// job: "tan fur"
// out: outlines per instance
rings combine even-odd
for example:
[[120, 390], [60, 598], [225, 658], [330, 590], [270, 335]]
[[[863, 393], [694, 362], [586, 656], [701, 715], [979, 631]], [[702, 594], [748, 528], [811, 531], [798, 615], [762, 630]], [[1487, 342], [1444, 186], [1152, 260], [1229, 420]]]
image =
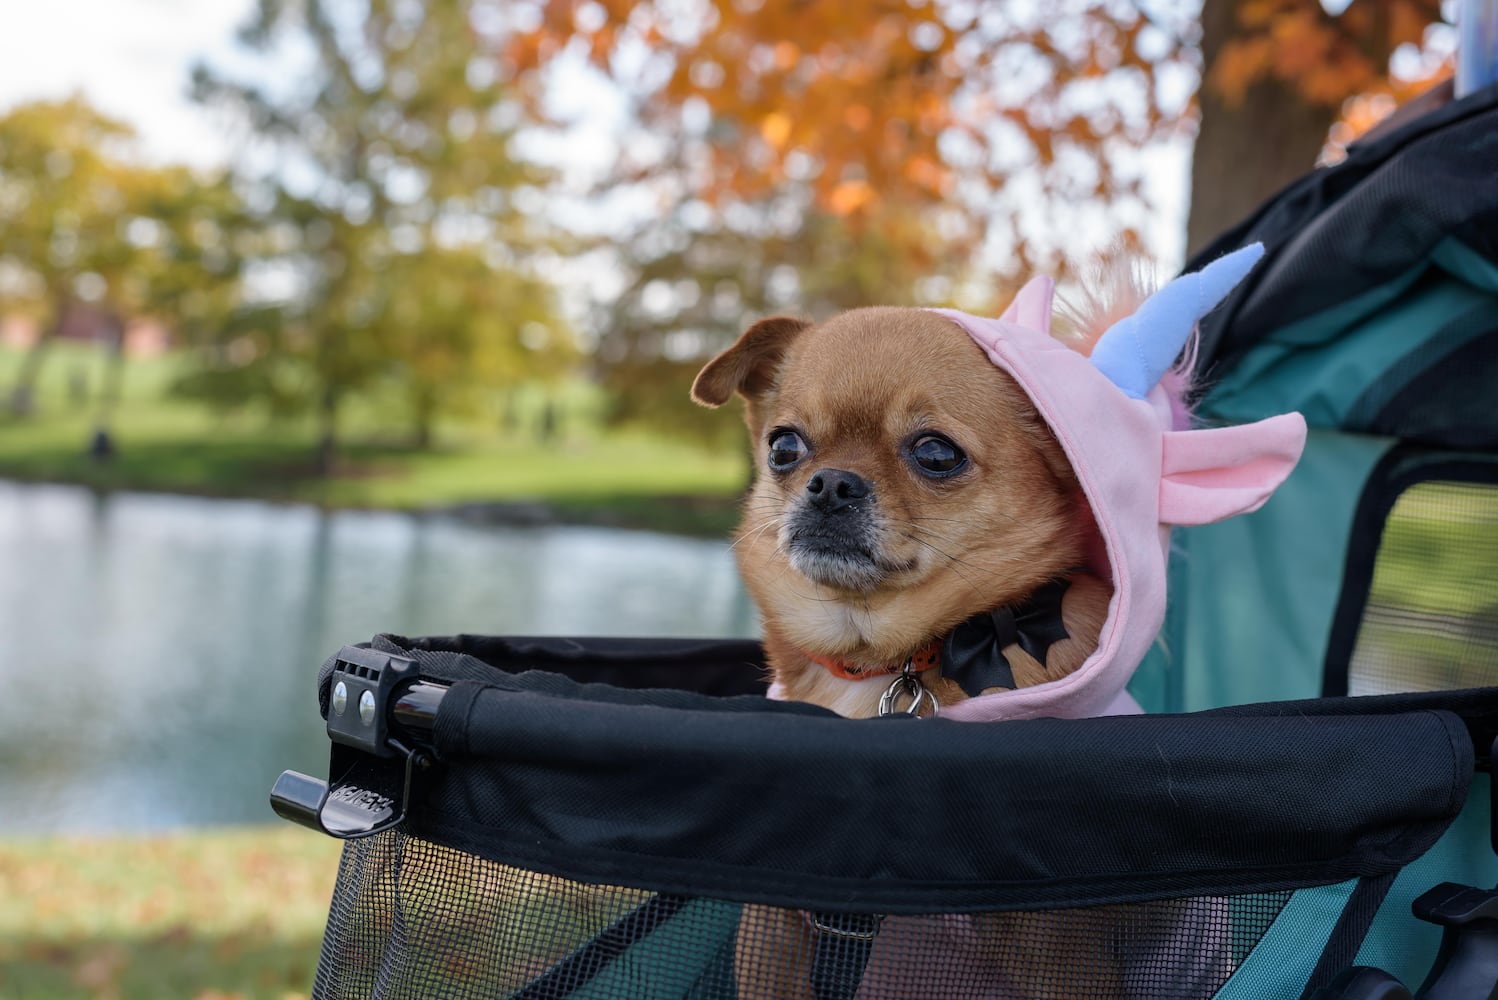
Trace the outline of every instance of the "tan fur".
[[[779, 316], [756, 324], [702, 370], [693, 386], [694, 400], [720, 406], [738, 392], [743, 398], [758, 471], [734, 545], [743, 578], [764, 619], [764, 643], [772, 671], [788, 698], [815, 703], [850, 717], [873, 716], [889, 677], [842, 680], [807, 659], [806, 652], [866, 664], [898, 664], [976, 613], [1020, 602], [1046, 582], [1070, 575], [1062, 616], [1070, 637], [1053, 645], [1043, 665], [1012, 645], [1004, 652], [1021, 687], [1059, 678], [1073, 671], [1095, 650], [1112, 591], [1107, 581], [1077, 572], [1094, 526], [1066, 456], [1022, 390], [953, 322], [922, 309], [874, 308], [850, 311], [820, 325]], [[824, 470], [846, 470], [871, 484], [872, 494], [858, 515], [868, 519], [868, 554], [857, 586], [807, 574], [796, 562], [797, 510], [808, 501], [808, 481]], [[791, 911], [746, 906], [737, 942], [735, 966], [740, 995], [751, 1000], [810, 997], [809, 962], [814, 943], [804, 917]], [[1118, 970], [1109, 964], [1107, 935], [1083, 934], [1084, 916], [997, 914], [977, 919], [1006, 941], [1027, 923], [1044, 922], [1050, 942], [1073, 955], [1103, 997], [1116, 995]], [[930, 479], [913, 469], [907, 448], [922, 433], [940, 433], [967, 453], [968, 467], [948, 479]], [[788, 472], [768, 468], [769, 438], [779, 428], [795, 429], [811, 447], [805, 459]], [[955, 683], [928, 670], [921, 678], [945, 706], [967, 697]], [[1081, 984], [1062, 982], [1059, 997]]]
[[[1021, 389], [952, 322], [925, 310], [873, 307], [846, 313], [818, 326], [781, 318], [762, 321], [706, 366], [694, 386], [694, 398], [714, 406], [741, 392], [759, 470], [734, 547], [743, 577], [764, 618], [767, 657], [788, 698], [818, 703], [850, 716], [874, 715], [886, 684], [839, 680], [806, 659], [802, 651], [864, 664], [898, 663], [976, 613], [1016, 602], [1081, 563], [1086, 538], [1080, 489], [1061, 449]], [[809, 576], [792, 565], [790, 523], [813, 475], [828, 469], [852, 471], [874, 485], [870, 512], [878, 578], [871, 585], [849, 586]], [[1111, 591], [1105, 582], [1079, 574], [1064, 598], [1063, 616], [1072, 637], [1054, 645], [1044, 668], [1015, 646], [1005, 651], [1022, 686], [1057, 678], [1075, 669], [1094, 649]], [[938, 432], [953, 440], [968, 456], [968, 469], [946, 480], [927, 479], [913, 470], [904, 446], [923, 432]], [[783, 427], [798, 429], [812, 450], [796, 469], [780, 475], [767, 469], [769, 433]], [[966, 697], [949, 679], [922, 676], [944, 705]]]

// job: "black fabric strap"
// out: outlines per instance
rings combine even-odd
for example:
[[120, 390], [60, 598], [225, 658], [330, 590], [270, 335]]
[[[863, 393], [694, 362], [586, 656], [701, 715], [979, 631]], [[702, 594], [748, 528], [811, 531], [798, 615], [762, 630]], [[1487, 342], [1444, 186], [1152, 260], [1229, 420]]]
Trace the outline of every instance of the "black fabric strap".
[[1372, 922], [1398, 872], [1390, 872], [1360, 879], [1344, 907], [1302, 994], [1302, 1000], [1313, 997], [1318, 990], [1329, 984], [1334, 977], [1352, 965]]
[[569, 957], [511, 996], [508, 1000], [563, 1000], [586, 985], [610, 964], [679, 911], [690, 901], [686, 896], [657, 895], [619, 919]]
[[860, 985], [882, 918], [876, 915], [819, 913], [811, 915], [816, 940], [810, 979], [816, 1000], [852, 1000]]

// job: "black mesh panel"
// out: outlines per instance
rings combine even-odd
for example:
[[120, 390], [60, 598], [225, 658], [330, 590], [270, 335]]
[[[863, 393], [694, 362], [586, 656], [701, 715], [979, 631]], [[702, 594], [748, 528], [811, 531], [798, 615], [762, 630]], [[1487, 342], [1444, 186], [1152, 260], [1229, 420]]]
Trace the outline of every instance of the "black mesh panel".
[[1174, 998], [1210, 997], [1227, 980], [1282, 909], [1290, 892], [1172, 900], [1065, 910], [854, 918], [696, 897], [660, 895], [557, 878], [487, 861], [394, 831], [347, 845], [313, 994], [324, 1000], [347, 997], [623, 1000], [718, 1000], [813, 997], [813, 975], [833, 979], [822, 987], [860, 998], [1015, 996]]
[[1498, 684], [1498, 484], [1429, 481], [1415, 484], [1401, 494], [1388, 516], [1374, 567], [1369, 593], [1349, 665], [1348, 693], [1356, 695], [1414, 691], [1436, 691]]

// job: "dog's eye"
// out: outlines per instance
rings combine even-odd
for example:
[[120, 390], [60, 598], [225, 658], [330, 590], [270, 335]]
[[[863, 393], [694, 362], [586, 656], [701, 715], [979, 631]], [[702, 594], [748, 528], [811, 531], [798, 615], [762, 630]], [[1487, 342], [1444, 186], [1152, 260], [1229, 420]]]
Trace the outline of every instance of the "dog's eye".
[[927, 434], [917, 439], [910, 447], [910, 454], [921, 471], [929, 476], [940, 477], [950, 475], [960, 470], [966, 463], [967, 459], [965, 453], [953, 443], [942, 437]]
[[781, 430], [774, 433], [770, 439], [768, 462], [771, 468], [777, 470], [787, 469], [799, 462], [806, 454], [807, 445], [795, 431]]

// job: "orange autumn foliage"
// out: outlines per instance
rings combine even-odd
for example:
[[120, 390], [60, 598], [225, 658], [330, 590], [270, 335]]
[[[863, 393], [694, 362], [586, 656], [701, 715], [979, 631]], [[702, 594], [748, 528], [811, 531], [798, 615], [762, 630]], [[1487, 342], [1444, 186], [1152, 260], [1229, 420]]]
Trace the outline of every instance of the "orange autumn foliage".
[[[621, 185], [652, 200], [654, 210], [610, 241], [627, 276], [625, 290], [609, 305], [595, 358], [617, 404], [614, 419], [673, 433], [740, 434], [736, 418], [714, 425], [688, 404], [686, 388], [704, 356], [731, 343], [750, 319], [788, 310], [815, 317], [874, 302], [962, 306], [978, 313], [1002, 305], [1032, 273], [1066, 274], [1067, 262], [1113, 242], [1138, 253], [1160, 252], [1161, 210], [1171, 179], [1146, 178], [1161, 140], [1189, 140], [1199, 123], [1196, 101], [1206, 31], [1193, 4], [1095, 0], [1019, 2], [942, 0], [504, 0], [520, 30], [504, 44], [505, 77], [544, 114], [548, 87], [567, 82], [580, 60], [614, 80], [628, 99], [629, 115], [618, 164], [598, 184], [610, 196]], [[1248, 24], [1233, 23], [1222, 68], [1209, 67], [1216, 87], [1245, 88], [1266, 75], [1287, 74], [1334, 104], [1386, 73], [1391, 40], [1363, 51], [1358, 34], [1380, 28], [1393, 40], [1416, 37], [1408, 10], [1424, 25], [1437, 0], [1353, 0], [1362, 10], [1344, 24], [1333, 23], [1315, 0], [1208, 0], [1210, 12], [1249, 9]], [[1257, 138], [1211, 182], [1248, 203], [1226, 207], [1226, 225], [1274, 189], [1227, 182], [1229, 173], [1258, 177], [1252, 157], [1285, 154]], [[1294, 153], [1291, 171], [1308, 169], [1331, 113], [1312, 116], [1307, 147]], [[1257, 136], [1227, 113], [1214, 120], [1231, 134]], [[1401, 12], [1378, 16], [1392, 2]]]
[[1306, 102], [1340, 108], [1340, 115], [1330, 132], [1323, 159], [1339, 160], [1348, 144], [1368, 131], [1400, 105], [1452, 73], [1451, 59], [1426, 59], [1424, 68], [1411, 79], [1390, 74], [1390, 57], [1404, 45], [1416, 50], [1425, 49], [1428, 28], [1441, 21], [1441, 0], [1357, 0], [1336, 16], [1327, 12], [1318, 0], [1240, 0], [1236, 11], [1238, 34], [1224, 44], [1207, 75], [1207, 81], [1231, 107], [1241, 102], [1248, 87], [1266, 77], [1290, 83]]
[[1231, 104], [1241, 99], [1244, 90], [1257, 79], [1271, 77], [1294, 84], [1305, 100], [1331, 106], [1386, 83], [1390, 55], [1402, 45], [1421, 46], [1427, 26], [1440, 20], [1440, 0], [1358, 0], [1337, 16], [1328, 13], [1317, 0], [1242, 0], [1237, 11], [1239, 34], [1224, 45], [1207, 78]]
[[[1041, 205], [1072, 206], [1097, 196], [1112, 200], [1142, 199], [1140, 171], [1119, 161], [1179, 127], [1185, 96], [1161, 106], [1160, 75], [1190, 68], [1189, 24], [1155, 25], [1127, 4], [1101, 0], [1060, 0], [1027, 10], [1010, 5], [958, 5], [913, 0], [870, 0], [854, 5], [813, 0], [706, 0], [690, 5], [665, 0], [537, 0], [536, 29], [514, 38], [506, 55], [524, 82], [570, 48], [641, 94], [640, 119], [654, 134], [674, 137], [677, 162], [692, 162], [692, 193], [708, 203], [753, 202], [792, 180], [810, 190], [814, 210], [835, 213], [856, 227], [892, 211], [966, 200], [991, 204], [1018, 170], [1038, 172]], [[1018, 230], [1011, 235], [1019, 263], [1031, 267], [1057, 261]], [[683, 125], [683, 109], [696, 105], [709, 111], [713, 125], [696, 136]], [[1138, 241], [1134, 225], [1120, 222], [1112, 237]], [[983, 238], [976, 226], [967, 239]]]
[[[940, 0], [865, 0], [857, 4], [807, 0], [528, 0], [538, 15], [533, 29], [512, 38], [506, 56], [524, 84], [565, 51], [576, 52], [635, 91], [642, 125], [673, 140], [667, 161], [681, 165], [693, 195], [713, 205], [757, 201], [792, 181], [810, 191], [813, 209], [840, 215], [856, 228], [891, 210], [955, 203], [984, 210], [986, 225], [1002, 227], [1017, 270], [1056, 267], [1078, 204], [1101, 201], [1112, 232], [1089, 231], [1088, 239], [1140, 243], [1140, 213], [1125, 204], [1149, 210], [1135, 153], [1163, 138], [1192, 130], [1194, 110], [1188, 91], [1199, 61], [1196, 26], [1188, 16], [1111, 0], [1058, 0], [1038, 5], [945, 3]], [[1420, 46], [1429, 25], [1440, 20], [1440, 0], [1355, 0], [1339, 14], [1329, 14], [1318, 0], [1209, 0], [1235, 6], [1236, 30], [1204, 70], [1206, 82], [1232, 106], [1257, 79], [1290, 81], [1304, 101], [1346, 109], [1331, 141], [1333, 149], [1366, 128], [1389, 94], [1400, 100], [1431, 82], [1390, 80], [1389, 56], [1402, 45]], [[712, 125], [694, 134], [685, 123], [690, 108], [706, 110]], [[1028, 222], [993, 221], [999, 203], [1010, 217], [1029, 214]], [[1037, 179], [1018, 196], [1011, 182], [1022, 173]], [[975, 228], [964, 236], [973, 245], [985, 235]]]

